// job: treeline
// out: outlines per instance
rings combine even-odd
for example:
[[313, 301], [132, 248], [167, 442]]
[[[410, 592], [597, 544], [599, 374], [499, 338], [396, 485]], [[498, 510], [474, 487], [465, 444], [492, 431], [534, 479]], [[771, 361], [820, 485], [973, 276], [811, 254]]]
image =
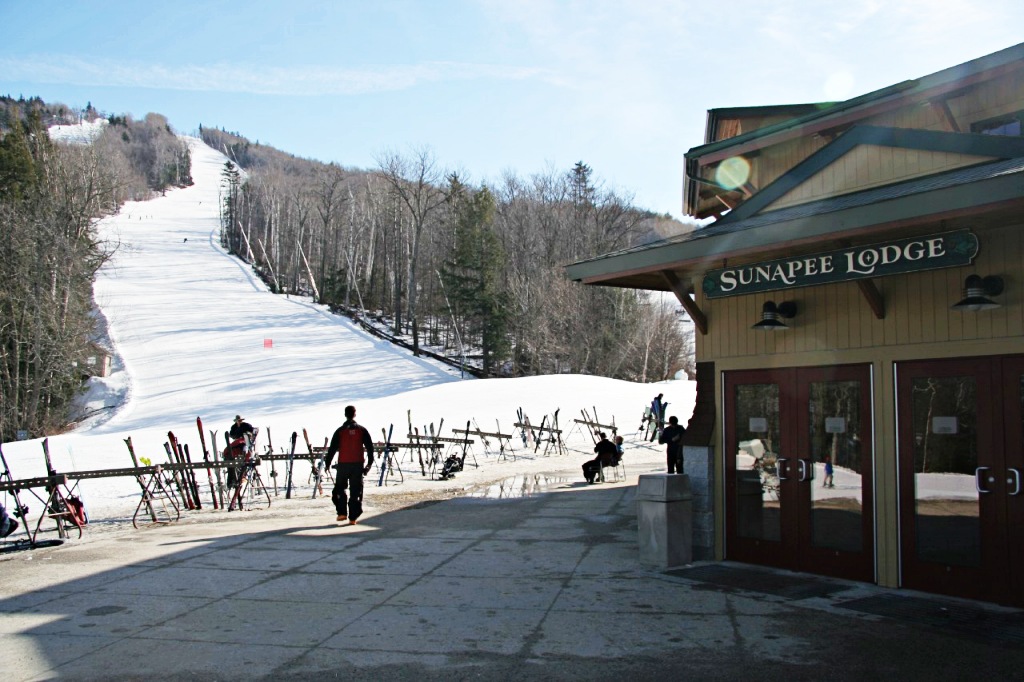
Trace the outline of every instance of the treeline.
[[664, 236], [664, 229], [681, 230], [679, 223], [633, 207], [625, 197], [603, 188], [586, 164], [524, 177], [508, 173], [493, 185], [472, 184], [469, 179], [443, 169], [429, 150], [383, 154], [374, 170], [365, 171], [300, 159], [225, 131], [202, 128], [202, 139], [232, 159], [223, 169], [222, 235], [226, 248], [251, 263], [273, 290], [308, 294], [350, 315], [370, 314], [411, 338], [413, 347], [440, 346], [453, 356], [464, 356], [491, 377], [569, 372], [595, 374], [637, 381], [655, 381], [673, 376], [680, 368], [691, 371], [692, 334], [678, 323], [677, 305], [638, 291], [581, 286], [566, 279], [565, 264]]
[[76, 114], [62, 105], [45, 105], [35, 100], [0, 99], [0, 253], [0, 440], [13, 440], [20, 429], [34, 435], [58, 431], [65, 427], [70, 403], [81, 388], [87, 359], [98, 355], [92, 291], [93, 277], [116, 245], [101, 244], [95, 231], [97, 220], [116, 211], [125, 200], [146, 197], [173, 184], [190, 183], [188, 150], [174, 135], [162, 117], [152, 116], [139, 123], [125, 119], [109, 124], [93, 145], [54, 144], [46, 130], [51, 124], [76, 122], [83, 113], [96, 116], [95, 110]]

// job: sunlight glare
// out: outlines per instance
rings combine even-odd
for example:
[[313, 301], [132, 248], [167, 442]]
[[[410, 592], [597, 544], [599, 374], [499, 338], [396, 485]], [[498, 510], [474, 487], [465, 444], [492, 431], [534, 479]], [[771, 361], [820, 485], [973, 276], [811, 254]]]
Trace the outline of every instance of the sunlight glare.
[[729, 189], [735, 189], [743, 185], [748, 181], [750, 173], [750, 164], [743, 157], [731, 157], [721, 162], [715, 172], [715, 178], [717, 183], [722, 186]]

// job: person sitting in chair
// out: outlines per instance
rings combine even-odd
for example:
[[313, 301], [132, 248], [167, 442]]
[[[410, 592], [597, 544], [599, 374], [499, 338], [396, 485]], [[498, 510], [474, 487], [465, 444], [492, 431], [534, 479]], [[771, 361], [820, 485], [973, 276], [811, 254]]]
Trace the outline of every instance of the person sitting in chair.
[[608, 466], [613, 466], [616, 456], [616, 447], [612, 442], [608, 440], [606, 434], [598, 433], [599, 439], [593, 451], [597, 454], [596, 458], [585, 463], [582, 466], [584, 476], [588, 484], [593, 484], [599, 475], [601, 469]]

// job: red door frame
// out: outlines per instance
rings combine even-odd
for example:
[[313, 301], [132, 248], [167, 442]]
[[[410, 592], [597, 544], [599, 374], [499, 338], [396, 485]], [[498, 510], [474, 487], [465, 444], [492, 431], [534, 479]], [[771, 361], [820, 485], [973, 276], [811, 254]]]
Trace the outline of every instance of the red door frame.
[[[726, 558], [735, 560], [870, 582], [875, 581], [873, 470], [872, 378], [870, 364], [807, 368], [786, 368], [725, 372], [723, 380], [723, 426], [725, 449]], [[810, 396], [810, 386], [813, 382], [860, 380], [860, 431], [865, 450], [862, 456], [862, 548], [858, 553], [812, 546], [810, 517], [812, 479], [805, 474], [814, 464], [799, 454], [809, 451], [810, 433], [807, 407]], [[734, 454], [739, 447], [733, 422], [735, 411], [735, 387], [749, 384], [776, 384], [779, 388], [780, 433], [779, 453], [786, 464], [779, 464], [780, 482], [781, 541], [777, 542], [739, 536], [737, 532], [737, 486]]]
[[[967, 598], [1024, 606], [1024, 579], [1019, 574], [1024, 566], [1024, 539], [1011, 529], [1024, 527], [1024, 481], [1020, 481], [1023, 465], [1022, 435], [1021, 378], [1024, 374], [1024, 356], [987, 356], [897, 363], [897, 405], [899, 420], [897, 431], [900, 508], [901, 584], [906, 587]], [[917, 545], [915, 516], [914, 431], [912, 420], [912, 382], [915, 378], [970, 376], [976, 379], [976, 443], [978, 467], [985, 467], [976, 483], [989, 492], [979, 493], [980, 565], [976, 567], [918, 560], [915, 549]]]

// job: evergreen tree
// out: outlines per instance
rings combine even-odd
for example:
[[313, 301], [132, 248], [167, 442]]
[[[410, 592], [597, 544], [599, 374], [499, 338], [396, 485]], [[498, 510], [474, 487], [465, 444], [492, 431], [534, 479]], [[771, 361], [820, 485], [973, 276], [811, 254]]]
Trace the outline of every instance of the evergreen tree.
[[450, 190], [449, 194], [455, 218], [455, 243], [451, 258], [445, 262], [443, 278], [458, 314], [465, 320], [469, 333], [480, 340], [484, 374], [493, 374], [493, 358], [505, 358], [509, 352], [508, 330], [509, 314], [507, 295], [502, 281], [505, 255], [495, 229], [496, 200], [486, 185], [470, 196], [456, 174], [449, 177]]
[[9, 132], [0, 139], [0, 201], [16, 202], [24, 199], [35, 184], [36, 178], [35, 166], [25, 125], [16, 116]]

